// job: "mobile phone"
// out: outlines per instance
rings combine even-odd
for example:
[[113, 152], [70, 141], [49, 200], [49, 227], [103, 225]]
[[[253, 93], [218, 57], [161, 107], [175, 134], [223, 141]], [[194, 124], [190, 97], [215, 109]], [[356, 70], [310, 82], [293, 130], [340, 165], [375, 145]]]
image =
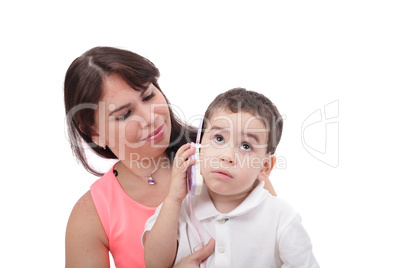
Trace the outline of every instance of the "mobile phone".
[[201, 192], [203, 184], [203, 178], [200, 171], [200, 161], [199, 157], [200, 153], [200, 148], [201, 146], [200, 141], [202, 125], [202, 121], [201, 119], [200, 125], [198, 129], [196, 141], [196, 143], [191, 143], [191, 148], [196, 148], [196, 149], [195, 153], [191, 156], [190, 155], [190, 159], [196, 159], [196, 163], [188, 168], [187, 173], [187, 178], [188, 192], [192, 194], [193, 195], [199, 195]]

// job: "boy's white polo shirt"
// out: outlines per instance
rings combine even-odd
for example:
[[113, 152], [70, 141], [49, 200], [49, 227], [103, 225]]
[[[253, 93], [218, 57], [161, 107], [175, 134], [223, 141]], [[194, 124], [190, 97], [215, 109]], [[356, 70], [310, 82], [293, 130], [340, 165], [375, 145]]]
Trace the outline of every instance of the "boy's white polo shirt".
[[[196, 225], [205, 245], [211, 237], [215, 238], [215, 251], [207, 260], [207, 267], [310, 267], [319, 267], [312, 253], [310, 239], [301, 224], [299, 215], [284, 201], [271, 195], [263, 187], [265, 183], [260, 183], [253, 191], [239, 206], [229, 213], [221, 213], [217, 211], [210, 198], [205, 185], [200, 196], [190, 196], [195, 217]], [[183, 202], [179, 219], [177, 263], [200, 248], [200, 238], [191, 218], [189, 196]], [[156, 212], [147, 222], [145, 226], [145, 232], [151, 229], [160, 210], [159, 206]]]

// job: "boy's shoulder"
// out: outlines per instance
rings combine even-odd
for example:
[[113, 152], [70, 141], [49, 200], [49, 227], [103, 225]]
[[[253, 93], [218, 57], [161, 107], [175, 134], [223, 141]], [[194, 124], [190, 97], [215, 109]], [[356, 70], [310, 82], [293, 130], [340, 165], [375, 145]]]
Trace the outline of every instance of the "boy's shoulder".
[[269, 192], [268, 195], [266, 199], [264, 200], [263, 204], [268, 207], [272, 210], [277, 211], [283, 213], [297, 214], [297, 213], [289, 203], [285, 200], [279, 197], [275, 196], [272, 196]]
[[283, 199], [279, 197], [272, 196], [269, 192], [267, 198], [260, 204], [261, 208], [260, 211], [264, 211], [263, 215], [264, 214], [268, 216], [270, 220], [275, 222], [284, 228], [288, 225], [294, 220], [301, 221], [300, 215], [288, 202]]

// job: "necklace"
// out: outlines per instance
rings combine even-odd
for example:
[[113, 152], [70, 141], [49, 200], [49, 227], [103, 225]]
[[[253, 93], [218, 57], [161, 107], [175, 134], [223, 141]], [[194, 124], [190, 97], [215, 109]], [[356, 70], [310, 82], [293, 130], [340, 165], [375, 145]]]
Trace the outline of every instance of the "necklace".
[[[147, 178], [147, 181], [149, 185], [154, 185], [156, 183], [154, 179], [153, 180], [152, 176], [155, 172], [159, 170], [160, 167], [157, 168], [152, 172], [148, 175], [144, 176], [138, 176], [130, 171], [133, 175], [141, 179], [143, 179]], [[114, 169], [113, 172], [116, 178], [117, 178], [118, 174], [117, 170]]]

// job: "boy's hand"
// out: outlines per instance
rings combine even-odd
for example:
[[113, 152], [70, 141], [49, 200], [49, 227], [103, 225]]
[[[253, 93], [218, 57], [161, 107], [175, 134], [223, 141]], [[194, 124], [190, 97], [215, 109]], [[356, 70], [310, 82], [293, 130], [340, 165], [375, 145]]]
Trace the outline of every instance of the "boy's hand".
[[190, 143], [187, 143], [179, 148], [174, 159], [173, 164], [172, 173], [171, 177], [170, 188], [167, 198], [172, 200], [181, 204], [187, 193], [187, 179], [186, 181], [187, 174], [187, 170], [190, 165], [194, 165], [196, 163], [196, 159], [188, 159], [191, 155], [195, 153], [195, 148], [190, 148]]

